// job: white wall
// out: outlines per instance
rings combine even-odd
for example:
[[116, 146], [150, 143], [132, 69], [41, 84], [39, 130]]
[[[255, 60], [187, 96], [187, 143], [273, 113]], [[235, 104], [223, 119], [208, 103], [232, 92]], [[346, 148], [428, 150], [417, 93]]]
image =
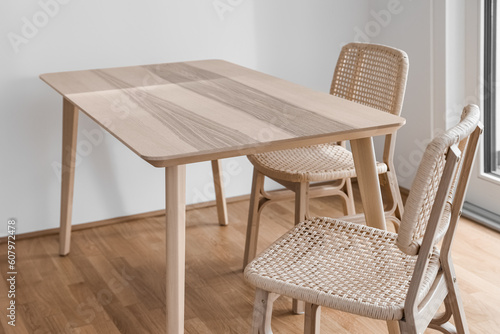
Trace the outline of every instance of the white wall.
[[[392, 0], [374, 0], [369, 2], [368, 12], [370, 16], [363, 29], [365, 36], [360, 36], [360, 40], [389, 45], [403, 50], [409, 55], [409, 73], [402, 115], [406, 120], [406, 125], [398, 131], [396, 147], [394, 160], [400, 186], [410, 188], [426, 144], [433, 135], [433, 122], [432, 77], [432, 46], [431, 15], [432, 1]], [[381, 150], [380, 139], [377, 144], [379, 158]], [[435, 111], [444, 115], [444, 110]]]
[[[11, 216], [18, 219], [18, 234], [57, 227], [59, 220], [60, 181], [54, 167], [61, 159], [61, 97], [37, 78], [39, 73], [210, 58], [221, 58], [297, 82], [316, 89], [327, 91], [341, 44], [353, 40], [356, 27], [363, 27], [369, 19], [368, 0], [348, 1], [284, 1], [230, 1], [197, 1], [67, 0], [57, 8], [49, 7], [52, 16], [44, 16], [39, 1], [0, 1], [0, 67], [0, 149], [3, 159], [0, 165], [0, 220], [6, 222]], [[79, 127], [80, 157], [76, 175], [73, 220], [75, 224], [160, 209], [164, 208], [164, 179], [163, 170], [152, 167], [141, 160], [110, 135], [103, 135], [103, 141], [98, 139], [103, 130], [81, 114]], [[210, 166], [204, 163], [188, 166], [187, 203], [212, 199]], [[232, 196], [249, 193], [252, 169], [244, 158], [237, 158], [225, 169], [233, 171], [227, 186], [227, 195]], [[16, 53], [9, 40], [9, 32], [22, 36], [23, 20], [33, 21], [34, 14], [40, 26], [37, 31], [24, 31], [26, 36]], [[216, 11], [214, 4], [226, 4], [225, 11]], [[96, 134], [94, 144], [83, 132]], [[415, 130], [408, 130], [409, 134], [400, 136], [406, 141]], [[401, 42], [401, 48], [413, 46], [408, 42]], [[409, 88], [418, 90], [415, 80]], [[0, 236], [6, 236], [6, 228], [0, 231]], [[53, 4], [53, 0], [41, 0]], [[419, 102], [417, 96], [411, 100]]]

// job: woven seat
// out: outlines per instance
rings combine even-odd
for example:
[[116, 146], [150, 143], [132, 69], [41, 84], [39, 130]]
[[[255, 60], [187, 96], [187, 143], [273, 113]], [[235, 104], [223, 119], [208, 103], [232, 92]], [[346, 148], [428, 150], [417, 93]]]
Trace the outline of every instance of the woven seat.
[[[246, 268], [244, 277], [256, 287], [308, 302], [312, 304], [320, 305], [355, 314], [383, 320], [398, 320], [402, 318], [405, 301], [417, 257], [405, 254], [396, 245], [397, 234], [357, 224], [329, 218], [314, 218], [303, 222], [277, 241]], [[440, 268], [438, 249], [433, 249], [418, 302], [426, 295]]]
[[[255, 257], [261, 209], [271, 202], [295, 199], [296, 206], [294, 223], [297, 224], [306, 218], [309, 198], [324, 196], [340, 196], [343, 200], [345, 215], [352, 216], [356, 215], [351, 180], [357, 176], [352, 155], [345, 147], [345, 143], [341, 142], [256, 154], [247, 157], [254, 166], [254, 172], [247, 231], [247, 235], [243, 265], [245, 266]], [[396, 115], [400, 115], [405, 91], [408, 68], [408, 58], [405, 52], [386, 46], [363, 43], [350, 43], [343, 47], [339, 56], [333, 77], [330, 92], [333, 95]], [[391, 218], [397, 228], [403, 212], [403, 207], [393, 163], [393, 157], [396, 137], [395, 133], [386, 136], [384, 150], [383, 161], [376, 165], [388, 195], [383, 197], [391, 202], [386, 203], [386, 216]], [[269, 177], [289, 190], [280, 192], [278, 196], [264, 190], [264, 177]], [[355, 219], [364, 220], [362, 214]], [[300, 312], [295, 305], [293, 310]]]
[[[398, 234], [354, 223], [332, 218], [314, 218], [303, 221], [276, 241], [245, 268], [245, 278], [257, 287], [252, 328], [252, 334], [271, 334], [272, 303], [278, 295], [284, 295], [305, 302], [305, 333], [310, 334], [319, 334], [319, 307], [324, 306], [359, 315], [387, 321], [390, 333], [420, 334], [428, 327], [447, 333], [467, 334], [468, 330], [450, 252], [455, 231], [460, 215], [482, 127], [479, 121], [479, 107], [471, 105], [464, 108], [461, 123], [435, 138], [427, 147], [410, 191]], [[437, 314], [444, 301], [445, 313]], [[449, 321], [453, 315], [454, 327]]]
[[[256, 154], [248, 157], [256, 169], [263, 174], [269, 177], [293, 182], [316, 182], [357, 177], [351, 152], [339, 145], [333, 144], [323, 144], [293, 149], [268, 152], [260, 154]], [[387, 164], [378, 162], [376, 171], [380, 174], [387, 172]]]

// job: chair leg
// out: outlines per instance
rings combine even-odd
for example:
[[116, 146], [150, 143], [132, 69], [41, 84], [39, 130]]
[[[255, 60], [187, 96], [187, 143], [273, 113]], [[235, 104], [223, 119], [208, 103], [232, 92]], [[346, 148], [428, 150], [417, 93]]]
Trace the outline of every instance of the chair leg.
[[393, 171], [389, 170], [386, 174], [387, 179], [389, 184], [389, 189], [394, 205], [394, 211], [393, 213], [396, 218], [400, 220], [402, 219], [404, 208], [400, 190], [399, 187], [396, 174]]
[[444, 270], [447, 283], [448, 291], [448, 295], [445, 300], [445, 304], [447, 308], [449, 307], [453, 316], [454, 321], [457, 333], [460, 334], [469, 334], [469, 332], [462, 301], [458, 287], [457, 283], [455, 270], [450, 258], [448, 262], [443, 264], [443, 270]]
[[256, 290], [256, 294], [254, 303], [254, 307], [252, 325], [251, 334], [272, 334], [271, 326], [272, 312], [273, 303], [279, 295], [257, 288]]
[[468, 326], [466, 320], [462, 302], [460, 295], [455, 283], [454, 288], [450, 289], [448, 298], [445, 301], [445, 303], [449, 303], [449, 307], [451, 308], [455, 325], [456, 331], [459, 334], [469, 334]]
[[[439, 314], [433, 319], [429, 325], [429, 328], [439, 331], [445, 334], [469, 334], [468, 328], [462, 303], [459, 291], [457, 285], [453, 265], [450, 258], [449, 262], [443, 261], [443, 269], [445, 272], [448, 290], [448, 294], [444, 300], [445, 310], [443, 313]], [[453, 317], [455, 325], [448, 321]]]
[[210, 163], [212, 163], [212, 167], [215, 193], [216, 197], [216, 203], [217, 211], [218, 215], [219, 225], [224, 226], [228, 225], [227, 203], [225, 197], [221, 169], [221, 164], [220, 160], [214, 160]]
[[244, 257], [243, 264], [243, 269], [247, 266], [249, 262], [255, 258], [257, 249], [258, 234], [260, 219], [260, 191], [264, 184], [264, 175], [258, 171], [254, 168], [251, 194], [250, 201], [248, 222], [247, 227], [247, 232], [246, 236]]
[[[400, 322], [399, 320], [399, 331], [397, 331], [396, 327], [397, 326], [393, 324], [392, 325], [393, 321], [387, 321], [387, 323], [388, 329], [390, 334], [394, 333], [415, 334], [421, 334], [421, 332], [417, 332], [417, 328], [415, 323], [401, 320]], [[390, 331], [395, 331], [393, 332]]]
[[462, 333], [457, 331], [456, 327], [452, 325], [449, 321], [453, 315], [451, 307], [450, 294], [446, 298], [444, 303], [445, 307], [445, 311], [442, 313], [434, 317], [428, 327], [437, 331], [441, 332], [445, 334], [453, 334]]
[[387, 321], [386, 324], [387, 322], [388, 333], [391, 334], [401, 334], [400, 326], [398, 321]]
[[295, 211], [294, 224], [296, 225], [305, 220], [308, 215], [309, 193], [309, 183], [305, 182], [300, 182], [302, 183], [297, 183], [295, 193]]
[[[295, 194], [295, 225], [296, 225], [305, 220], [308, 214], [309, 188], [309, 183], [305, 182], [297, 183]], [[293, 313], [298, 314], [304, 314], [305, 310], [305, 302], [293, 299], [292, 303], [292, 307]]]
[[312, 304], [310, 303], [306, 303], [305, 306], [304, 330], [304, 334], [319, 334], [320, 332], [320, 322], [321, 310], [321, 306]]
[[294, 314], [304, 314], [305, 312], [305, 303], [306, 302], [295, 299], [293, 299], [292, 302], [292, 310]]
[[345, 209], [344, 214], [348, 216], [351, 216], [356, 214], [355, 206], [354, 201], [354, 194], [353, 194], [351, 178], [346, 178], [345, 181], [346, 194], [348, 198], [346, 199], [345, 200], [344, 205]]

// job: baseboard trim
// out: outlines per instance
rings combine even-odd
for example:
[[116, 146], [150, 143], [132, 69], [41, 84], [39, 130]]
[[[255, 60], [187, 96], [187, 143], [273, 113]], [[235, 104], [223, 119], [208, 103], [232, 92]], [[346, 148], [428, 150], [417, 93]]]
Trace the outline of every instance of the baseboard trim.
[[465, 202], [462, 209], [462, 216], [466, 218], [470, 219], [478, 223], [496, 231], [500, 233], [500, 216], [492, 212], [471, 203]]
[[[165, 210], [156, 210], [148, 212], [113, 218], [91, 222], [74, 225], [72, 227], [72, 231], [76, 231], [99, 227], [115, 224], [128, 222], [134, 220], [143, 219], [161, 216], [165, 214]], [[20, 240], [45, 236], [57, 234], [59, 233], [59, 228], [52, 228], [50, 229], [24, 233], [16, 235], [16, 240]], [[214, 201], [209, 201], [186, 205], [186, 211], [215, 206], [216, 204], [215, 199]], [[226, 198], [227, 203], [233, 203], [246, 200], [249, 200], [250, 195], [240, 195], [242, 196], [237, 196]], [[0, 238], [0, 244], [5, 243], [8, 237], [6, 236]]]

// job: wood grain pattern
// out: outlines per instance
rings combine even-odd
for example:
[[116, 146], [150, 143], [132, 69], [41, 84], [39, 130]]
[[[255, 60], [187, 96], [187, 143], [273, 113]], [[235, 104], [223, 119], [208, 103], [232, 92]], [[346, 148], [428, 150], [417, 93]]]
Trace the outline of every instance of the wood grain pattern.
[[169, 166], [223, 158], [292, 147], [392, 133], [404, 124], [404, 119], [324, 93], [313, 90], [221, 60], [201, 61], [43, 74], [40, 78], [52, 87], [145, 160], [155, 166]]
[[[16, 328], [9, 327], [5, 321], [0, 322], [0, 333], [13, 334], [52, 333], [165, 333], [165, 217], [161, 216], [74, 232], [71, 257], [58, 256], [58, 237], [54, 235], [18, 241], [16, 249], [18, 253], [17, 312]], [[251, 325], [255, 290], [243, 280], [241, 265], [249, 202], [245, 200], [227, 205], [232, 218], [230, 226], [220, 227], [215, 206], [187, 211], [186, 248], [186, 291], [185, 334], [203, 334], [248, 333]], [[500, 325], [500, 267], [500, 234], [465, 219], [460, 219], [452, 254], [464, 303], [464, 308], [471, 333], [496, 334]], [[385, 322], [357, 316], [322, 308], [321, 325], [323, 333], [356, 334], [386, 334], [388, 329]], [[272, 204], [262, 215], [261, 238], [257, 251], [262, 250], [293, 226], [294, 204], [291, 200]], [[291, 299], [281, 297], [275, 300], [272, 325], [274, 334], [303, 333], [304, 316], [291, 314]], [[311, 215], [339, 216], [344, 212], [340, 198], [327, 197], [310, 200]], [[0, 285], [0, 316], [6, 320], [7, 285], [3, 278]], [[0, 258], [6, 259], [7, 251], [5, 245], [0, 245]], [[7, 273], [7, 261], [0, 261], [0, 272]], [[358, 200], [355, 209], [363, 210]], [[437, 333], [427, 329], [426, 334]]]

